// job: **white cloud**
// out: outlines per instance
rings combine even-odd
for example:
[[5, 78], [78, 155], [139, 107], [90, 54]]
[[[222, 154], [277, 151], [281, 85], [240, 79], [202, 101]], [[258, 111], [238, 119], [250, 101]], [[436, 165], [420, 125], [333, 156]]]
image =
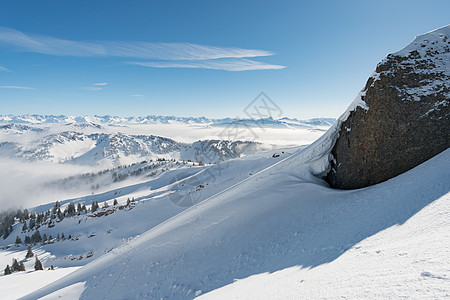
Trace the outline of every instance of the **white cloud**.
[[35, 90], [35, 88], [23, 86], [0, 86], [1, 89], [15, 89], [30, 90]]
[[[263, 70], [282, 69], [286, 66], [268, 64], [247, 59], [251, 58], [275, 55], [271, 52], [263, 50], [208, 46], [189, 43], [158, 43], [114, 41], [73, 41], [38, 35], [24, 33], [10, 28], [0, 27], [0, 46], [6, 46], [21, 51], [61, 56], [92, 57], [118, 57], [155, 60], [155, 62], [132, 62], [131, 64], [157, 68], [197, 68], [232, 71]], [[108, 83], [97, 83], [93, 86], [104, 86]], [[88, 88], [93, 91], [99, 89]]]
[[146, 96], [142, 95], [143, 94], [134, 94], [130, 96], [135, 97], [141, 97], [141, 98]]
[[5, 67], [1, 66], [0, 67], [0, 71], [12, 72], [12, 71]]
[[24, 33], [10, 28], [0, 27], [0, 45], [2, 44], [23, 51], [62, 56], [93, 57], [105, 56], [166, 60], [200, 60], [224, 58], [236, 58], [269, 56], [274, 54], [268, 51], [262, 50], [246, 49], [227, 47], [219, 47], [199, 45], [191, 43], [159, 43], [137, 42], [111, 41], [94, 41], [90, 42], [82, 41], [73, 41], [38, 35]]
[[103, 87], [89, 86], [91, 87], [82, 87], [81, 89], [92, 91], [98, 91], [103, 90]]
[[104, 82], [100, 82], [98, 83], [94, 83], [90, 85], [92, 86], [82, 87], [81, 89], [92, 91], [99, 91], [105, 89], [103, 88], [109, 84]]
[[207, 60], [195, 61], [173, 62], [169, 62], [165, 61], [161, 62], [128, 62], [131, 64], [148, 67], [157, 68], [188, 68], [211, 69], [215, 70], [238, 71], [261, 70], [267, 70], [282, 69], [286, 66], [268, 64], [252, 60], [246, 59], [221, 59], [219, 60]]

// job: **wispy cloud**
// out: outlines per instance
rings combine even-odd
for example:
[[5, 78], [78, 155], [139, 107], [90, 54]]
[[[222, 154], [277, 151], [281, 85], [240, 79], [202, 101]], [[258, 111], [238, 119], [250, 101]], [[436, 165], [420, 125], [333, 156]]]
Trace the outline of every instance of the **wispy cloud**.
[[0, 67], [0, 71], [12, 72], [12, 71], [5, 67], [1, 66]]
[[222, 59], [220, 60], [208, 60], [196, 61], [174, 62], [128, 62], [131, 64], [148, 67], [157, 68], [187, 68], [210, 69], [216, 70], [237, 71], [262, 70], [267, 70], [282, 69], [286, 66], [268, 64], [252, 60], [246, 59]]
[[35, 88], [24, 86], [0, 86], [1, 89], [14, 89], [29, 90], [35, 90]]
[[107, 56], [149, 59], [172, 60], [196, 60], [226, 58], [235, 58], [269, 56], [274, 54], [272, 52], [260, 50], [207, 46], [188, 43], [159, 43], [137, 42], [111, 41], [94, 41], [90, 42], [65, 40], [41, 35], [27, 34], [10, 28], [0, 27], [0, 44], [12, 47], [22, 51], [41, 53], [45, 54], [63, 56], [77, 56], [84, 57]]
[[81, 87], [81, 89], [85, 90], [94, 91], [99, 91], [104, 89], [108, 84], [109, 83], [102, 82], [98, 82], [100, 83], [94, 83], [89, 86], [85, 87]]
[[98, 91], [103, 90], [103, 87], [100, 87], [91, 86], [87, 87], [82, 87], [81, 89], [92, 91]]
[[144, 95], [140, 94], [131, 94], [133, 95], [129, 95], [133, 97], [137, 97], [141, 98], [146, 97]]
[[256, 57], [273, 56], [273, 52], [264, 50], [209, 46], [190, 43], [162, 43], [111, 41], [74, 41], [39, 35], [24, 33], [10, 28], [0, 27], [0, 46], [5, 46], [21, 51], [60, 56], [93, 57], [116, 57], [153, 60], [158, 62], [132, 62], [138, 65], [159, 68], [200, 68], [233, 71], [284, 69], [284, 66], [268, 64], [247, 59]]

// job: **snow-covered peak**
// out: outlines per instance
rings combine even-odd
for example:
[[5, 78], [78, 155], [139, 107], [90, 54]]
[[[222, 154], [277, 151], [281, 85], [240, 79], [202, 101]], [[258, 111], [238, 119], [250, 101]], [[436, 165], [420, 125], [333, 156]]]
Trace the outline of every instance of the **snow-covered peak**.
[[[354, 111], [357, 107], [361, 107], [367, 110], [369, 107], [364, 100], [368, 89], [373, 88], [379, 80], [385, 81], [381, 88], [388, 86], [393, 86], [403, 101], [421, 101], [427, 98], [429, 109], [423, 116], [431, 115], [448, 107], [450, 95], [450, 24], [443, 27], [418, 36], [408, 45], [399, 51], [388, 55], [378, 64], [376, 70], [370, 75], [366, 85], [356, 98], [349, 108], [339, 120], [345, 121], [349, 115], [349, 112]], [[440, 117], [432, 116], [432, 118], [442, 118]]]
[[86, 127], [99, 128], [100, 124], [107, 125], [129, 125], [152, 124], [173, 124], [196, 125], [204, 125], [227, 126], [231, 124], [244, 124], [248, 126], [278, 127], [299, 126], [303, 127], [314, 126], [329, 126], [335, 122], [335, 118], [316, 118], [304, 120], [300, 120], [293, 118], [289, 118], [285, 117], [280, 119], [274, 119], [271, 117], [263, 119], [254, 119], [224, 118], [214, 119], [203, 117], [186, 117], [164, 116], [149, 115], [144, 117], [124, 117], [107, 115], [103, 116], [93, 115], [95, 116], [68, 116], [62, 115], [58, 116], [50, 115], [0, 115], [0, 123], [38, 124], [56, 123], [60, 124], [77, 126], [75, 124], [87, 124], [82, 126]]
[[420, 55], [424, 56], [427, 53], [434, 53], [441, 52], [446, 49], [447, 54], [449, 52], [450, 44], [450, 24], [440, 28], [421, 35], [417, 35], [413, 41], [407, 46], [401, 50], [392, 54], [398, 56], [409, 56], [412, 51], [418, 51]]
[[42, 131], [42, 129], [19, 124], [6, 124], [8, 125], [4, 125], [0, 126], [0, 130], [9, 131], [29, 131], [27, 130], [36, 131]]

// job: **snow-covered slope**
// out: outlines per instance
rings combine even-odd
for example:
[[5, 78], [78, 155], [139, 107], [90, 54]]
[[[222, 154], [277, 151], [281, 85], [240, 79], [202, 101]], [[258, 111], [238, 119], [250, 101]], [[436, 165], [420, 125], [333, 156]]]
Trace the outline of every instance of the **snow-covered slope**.
[[[10, 299], [24, 296], [28, 299], [74, 295], [74, 299], [160, 299], [190, 299], [200, 296], [210, 299], [290, 299], [303, 295], [307, 298], [393, 298], [407, 296], [415, 298], [445, 297], [450, 291], [445, 285], [450, 275], [448, 209], [450, 198], [450, 149], [414, 169], [384, 183], [356, 191], [337, 191], [328, 188], [326, 183], [319, 178], [328, 171], [331, 150], [337, 137], [337, 128], [353, 109], [362, 103], [358, 97], [345, 114], [318, 140], [306, 148], [288, 149], [252, 154], [210, 165], [177, 164], [171, 161], [143, 162], [114, 169], [116, 176], [125, 179], [90, 195], [68, 199], [60, 203], [63, 210], [71, 203], [90, 206], [92, 202], [108, 202], [109, 207], [40, 225], [40, 233], [53, 236], [52, 243], [33, 245], [33, 251], [38, 254], [45, 268], [54, 264], [58, 273], [50, 270], [13, 274], [15, 279], [30, 280], [33, 287], [21, 292], [10, 289], [8, 283], [13, 277], [0, 276], [1, 298]], [[0, 250], [0, 264], [10, 263], [11, 257], [19, 258], [25, 254], [26, 245]], [[22, 240], [35, 231], [21, 231], [21, 223], [16, 223], [12, 232], [0, 245], [11, 245], [18, 235]], [[124, 149], [131, 144], [119, 134], [117, 149]], [[229, 142], [217, 141], [216, 149], [229, 152]], [[37, 214], [53, 207], [53, 203], [32, 208]], [[81, 140], [90, 135], [80, 133], [67, 141]], [[199, 141], [198, 149], [203, 153], [210, 147]], [[124, 175], [137, 173], [140, 177], [134, 181]], [[58, 241], [53, 237], [64, 232], [66, 238]], [[164, 170], [153, 173], [153, 163]], [[32, 267], [32, 260], [24, 260], [28, 270]], [[63, 185], [69, 185], [74, 178], [63, 181]], [[135, 202], [127, 205], [127, 198], [134, 198]], [[119, 204], [111, 205], [115, 198]], [[102, 182], [99, 174], [96, 182]]]
[[[332, 261], [313, 267], [292, 266], [278, 271], [261, 273], [232, 283], [205, 295], [198, 299], [282, 299], [293, 298], [299, 295], [303, 298], [312, 299], [335, 299], [339, 298], [354, 299], [397, 299], [401, 298], [420, 299], [443, 299], [449, 297], [449, 277], [450, 251], [448, 246], [450, 242], [450, 228], [449, 215], [450, 195], [448, 193], [427, 205], [411, 217], [377, 233], [355, 244], [342, 246], [342, 254]], [[317, 252], [331, 252], [336, 245], [329, 243], [328, 248], [316, 249]], [[400, 219], [402, 207], [390, 214], [396, 214]], [[424, 203], [414, 203], [419, 210]], [[370, 225], [370, 222], [360, 224], [364, 227]], [[359, 213], [358, 218], [367, 214], [353, 211]], [[406, 219], [408, 214], [404, 213]]]
[[[39, 230], [48, 237], [53, 236], [52, 242], [33, 246], [33, 251], [38, 254], [45, 267], [55, 266], [57, 270], [81, 266], [87, 263], [136, 236], [191, 206], [232, 185], [277, 162], [289, 153], [281, 150], [278, 157], [273, 157], [273, 152], [263, 153], [232, 160], [215, 165], [192, 166], [192, 164], [180, 165], [138, 184], [124, 183], [123, 187], [117, 187], [108, 191], [59, 202], [63, 211], [69, 203], [81, 204], [90, 207], [91, 203], [97, 201], [103, 206], [104, 201], [108, 201], [110, 206], [106, 209], [100, 209], [96, 212], [68, 217], [61, 221], [55, 220], [40, 225]], [[0, 265], [10, 264], [12, 258], [20, 259], [25, 256], [26, 245], [10, 247], [18, 236], [23, 241], [25, 237], [34, 233], [35, 229], [22, 231], [22, 223], [18, 223], [13, 226], [13, 232], [4, 240], [0, 241], [0, 246], [9, 247], [0, 251]], [[24, 294], [19, 291], [14, 291], [5, 287], [0, 290], [0, 299], [12, 299]], [[36, 288], [38, 283], [38, 275], [29, 272], [23, 274], [22, 280], [33, 280], [32, 286]], [[54, 203], [36, 207], [30, 211], [38, 213], [44, 212], [53, 207]], [[56, 280], [56, 275], [44, 273], [40, 283], [44, 284], [51, 279]], [[10, 277], [0, 277], [0, 287], [7, 283]], [[24, 262], [28, 270], [33, 268], [32, 260]], [[65, 238], [57, 241], [55, 237], [65, 232]], [[131, 205], [126, 205], [128, 197], [136, 200]], [[112, 199], [118, 199], [118, 205], [112, 206]], [[58, 271], [59, 276], [68, 273]], [[22, 274], [12, 274], [16, 277]], [[71, 238], [67, 239], [70, 234]]]
[[[73, 285], [85, 286], [80, 299], [123, 299], [130, 296], [130, 290], [134, 298], [157, 298], [186, 299], [219, 289], [206, 297], [273, 299], [295, 298], [302, 292], [308, 298], [356, 298], [373, 297], [383, 298], [409, 296], [420, 298], [444, 297], [450, 293], [448, 284], [450, 259], [448, 245], [450, 241], [448, 215], [450, 176], [449, 168], [450, 154], [448, 150], [410, 171], [384, 183], [356, 191], [333, 191], [311, 174], [324, 171], [323, 156], [329, 153], [329, 146], [325, 146], [330, 139], [329, 134], [320, 141], [236, 183], [154, 227], [145, 233], [108, 253], [58, 281], [24, 298], [35, 299]], [[355, 273], [332, 277], [340, 269]], [[323, 275], [330, 286], [323, 288]], [[377, 241], [396, 242], [378, 244]]]
[[[45, 250], [46, 256], [41, 256], [45, 265], [51, 265], [62, 267], [83, 265], [116, 247], [122, 244], [124, 240], [142, 233], [191, 206], [249, 177], [263, 169], [277, 162], [289, 154], [280, 152], [280, 157], [274, 158], [268, 153], [263, 153], [240, 159], [236, 159], [216, 165], [194, 167], [190, 164], [182, 164], [167, 171], [148, 178], [144, 182], [131, 184], [126, 182], [123, 186], [86, 196], [60, 201], [62, 211], [71, 203], [85, 205], [89, 208], [93, 202], [98, 202], [102, 207], [105, 201], [109, 202], [109, 208], [97, 211], [65, 218], [61, 221], [48, 219], [39, 227], [40, 233], [55, 237], [59, 234], [65, 233], [66, 237], [70, 234], [73, 240], [67, 240], [35, 248]], [[0, 242], [0, 246], [5, 246], [13, 244], [17, 236], [23, 241], [27, 235], [32, 234], [35, 230], [22, 230], [22, 223], [17, 223], [8, 237]], [[53, 208], [54, 202], [33, 208], [31, 212], [40, 213]], [[128, 199], [135, 199], [133, 205], [126, 205]], [[117, 199], [118, 205], [114, 207], [112, 199]], [[13, 247], [19, 251], [26, 246]], [[10, 261], [4, 261], [5, 265]]]

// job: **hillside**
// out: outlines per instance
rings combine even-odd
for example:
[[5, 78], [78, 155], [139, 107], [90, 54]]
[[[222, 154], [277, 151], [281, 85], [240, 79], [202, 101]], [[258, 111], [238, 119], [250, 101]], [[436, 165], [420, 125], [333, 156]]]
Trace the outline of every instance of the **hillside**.
[[[321, 144], [316, 143], [294, 154], [161, 223], [143, 234], [47, 287], [29, 295], [24, 299], [33, 299], [70, 287], [81, 295], [81, 299], [126, 298], [130, 287], [137, 298], [162, 298], [180, 299], [191, 298], [231, 284], [213, 294], [227, 298], [247, 296], [255, 299], [263, 295], [253, 291], [261, 289], [260, 285], [269, 280], [271, 284], [259, 291], [271, 291], [261, 298], [280, 298], [291, 297], [302, 292], [314, 298], [326, 295], [333, 298], [334, 287], [338, 287], [340, 294], [352, 298], [377, 295], [382, 298], [402, 296], [427, 297], [442, 297], [450, 292], [442, 283], [448, 280], [448, 250], [445, 245], [450, 241], [448, 213], [444, 208], [449, 204], [449, 169], [441, 166], [449, 163], [450, 151], [445, 152], [411, 171], [385, 183], [361, 190], [344, 192], [329, 190], [322, 182], [311, 175], [311, 170], [320, 171], [318, 148]], [[341, 267], [352, 272], [347, 276], [334, 277], [328, 274], [326, 278], [332, 285], [322, 290], [322, 275]], [[371, 266], [378, 261], [378, 256], [383, 263], [373, 270]], [[394, 244], [377, 242], [396, 240]], [[430, 232], [440, 238], [432, 240]], [[410, 285], [417, 287], [414, 291], [409, 290]], [[368, 261], [372, 262], [364, 265], [358, 263]], [[395, 279], [395, 284], [385, 285]]]

